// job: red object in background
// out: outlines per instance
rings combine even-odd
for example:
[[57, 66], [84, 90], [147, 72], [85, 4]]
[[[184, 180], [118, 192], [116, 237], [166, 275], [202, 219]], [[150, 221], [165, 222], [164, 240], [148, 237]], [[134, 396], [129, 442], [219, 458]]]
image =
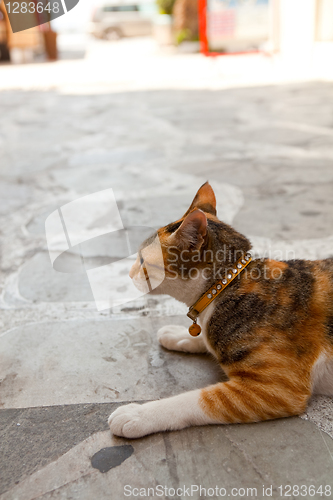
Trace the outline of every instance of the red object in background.
[[235, 32], [235, 13], [230, 11], [228, 12], [223, 12], [209, 13], [209, 19], [210, 27], [212, 34], [222, 34], [222, 32], [224, 36], [233, 36]]
[[[260, 51], [254, 50], [250, 51], [232, 52], [218, 52], [210, 51], [208, 42], [207, 33], [207, 0], [198, 0], [199, 28], [200, 51], [203, 55], [212, 57], [219, 56], [223, 56], [240, 55], [257, 53]], [[210, 21], [212, 22], [212, 27], [214, 30], [214, 25], [220, 31], [222, 27], [226, 35], [233, 35], [235, 28], [235, 16], [232, 12], [232, 16], [228, 13], [211, 13]]]
[[221, 52], [215, 52], [209, 51], [209, 48], [207, 34], [207, 0], [198, 0], [199, 22], [199, 36], [201, 53], [207, 56], [211, 56], [230, 55], [234, 54], [230, 54]]
[[206, 13], [206, 0], [198, 0], [199, 23], [199, 32], [200, 46], [201, 52], [205, 55], [210, 55], [208, 48], [207, 32]]

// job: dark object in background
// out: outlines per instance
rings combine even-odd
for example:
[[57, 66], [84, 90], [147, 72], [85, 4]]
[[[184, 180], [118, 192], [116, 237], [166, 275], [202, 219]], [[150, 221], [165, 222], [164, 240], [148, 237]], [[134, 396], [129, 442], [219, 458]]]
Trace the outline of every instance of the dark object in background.
[[9, 62], [10, 60], [10, 54], [8, 44], [9, 27], [8, 24], [9, 24], [5, 9], [5, 8], [2, 1], [0, 0], [0, 62]]
[[55, 31], [49, 30], [43, 32], [44, 41], [46, 53], [49, 60], [57, 60], [58, 58], [57, 41], [57, 34]]
[[173, 8], [174, 26], [177, 42], [180, 43], [186, 40], [198, 40], [199, 34], [199, 26], [198, 3], [196, 0], [176, 0]]
[[0, 43], [0, 62], [10, 62], [10, 53], [8, 47], [6, 43]]

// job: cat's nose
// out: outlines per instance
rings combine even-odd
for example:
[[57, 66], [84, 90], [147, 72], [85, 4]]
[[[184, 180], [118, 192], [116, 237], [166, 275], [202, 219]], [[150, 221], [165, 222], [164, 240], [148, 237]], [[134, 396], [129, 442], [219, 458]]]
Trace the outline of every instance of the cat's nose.
[[132, 266], [129, 272], [129, 276], [132, 280], [133, 278], [135, 273], [134, 272], [134, 268], [133, 270], [134, 266]]

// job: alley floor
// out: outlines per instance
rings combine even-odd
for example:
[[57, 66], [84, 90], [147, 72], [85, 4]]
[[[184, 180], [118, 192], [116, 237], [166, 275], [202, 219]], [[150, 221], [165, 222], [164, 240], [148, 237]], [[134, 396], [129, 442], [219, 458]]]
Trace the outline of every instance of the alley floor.
[[325, 397], [314, 397], [306, 414], [298, 417], [248, 425], [198, 427], [131, 440], [111, 436], [106, 420], [113, 409], [128, 402], [153, 400], [208, 385], [224, 378], [218, 366], [208, 355], [193, 355], [166, 351], [157, 342], [156, 331], [165, 324], [190, 325], [185, 305], [165, 296], [146, 296], [109, 310], [97, 311], [86, 273], [63, 274], [52, 269], [45, 237], [44, 221], [56, 208], [86, 195], [112, 187], [124, 226], [160, 226], [181, 218], [201, 184], [208, 179], [216, 192], [219, 217], [250, 237], [256, 255], [313, 259], [333, 256], [333, 85], [331, 81], [277, 77], [273, 62], [262, 56], [248, 56], [241, 62], [205, 59], [198, 54], [158, 52], [148, 39], [89, 44], [85, 58], [51, 63], [0, 67], [0, 449], [0, 500], [67, 499], [121, 499], [153, 489], [156, 498], [188, 498], [186, 487], [195, 499], [224, 496], [236, 498], [284, 498], [291, 490], [291, 498], [298, 495], [287, 485], [306, 486], [305, 498], [322, 498], [319, 487], [333, 487], [333, 400]]

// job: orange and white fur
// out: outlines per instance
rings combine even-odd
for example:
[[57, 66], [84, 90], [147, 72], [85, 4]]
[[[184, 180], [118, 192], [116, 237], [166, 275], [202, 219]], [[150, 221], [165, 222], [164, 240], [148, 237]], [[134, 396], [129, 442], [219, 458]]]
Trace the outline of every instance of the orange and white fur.
[[[160, 344], [166, 349], [191, 353], [211, 353], [217, 360], [228, 377], [227, 381], [172, 397], [142, 404], [127, 404], [114, 411], [108, 419], [112, 434], [129, 438], [137, 438], [154, 432], [175, 430], [195, 425], [245, 423], [296, 415], [304, 411], [312, 393], [333, 395], [333, 258], [318, 261], [273, 261], [269, 259], [255, 260], [199, 315], [198, 322], [203, 330], [199, 337], [191, 337], [185, 327], [172, 325], [161, 328], [157, 333]], [[214, 283], [217, 264], [222, 275], [228, 273], [235, 262], [235, 255], [244, 255], [252, 248], [248, 239], [217, 218], [215, 194], [207, 182], [199, 190], [186, 214], [179, 220], [160, 229], [156, 235], [162, 247], [165, 277], [161, 285], [151, 293], [167, 294], [191, 306]], [[147, 281], [147, 273], [161, 272], [153, 244], [144, 259], [139, 257], [129, 273], [138, 288]], [[214, 257], [222, 247], [227, 249], [222, 260]], [[198, 269], [195, 279], [191, 279], [190, 267]], [[180, 257], [185, 249], [187, 257], [185, 267]], [[211, 249], [209, 260], [203, 257]], [[175, 250], [179, 258], [175, 264]]]

